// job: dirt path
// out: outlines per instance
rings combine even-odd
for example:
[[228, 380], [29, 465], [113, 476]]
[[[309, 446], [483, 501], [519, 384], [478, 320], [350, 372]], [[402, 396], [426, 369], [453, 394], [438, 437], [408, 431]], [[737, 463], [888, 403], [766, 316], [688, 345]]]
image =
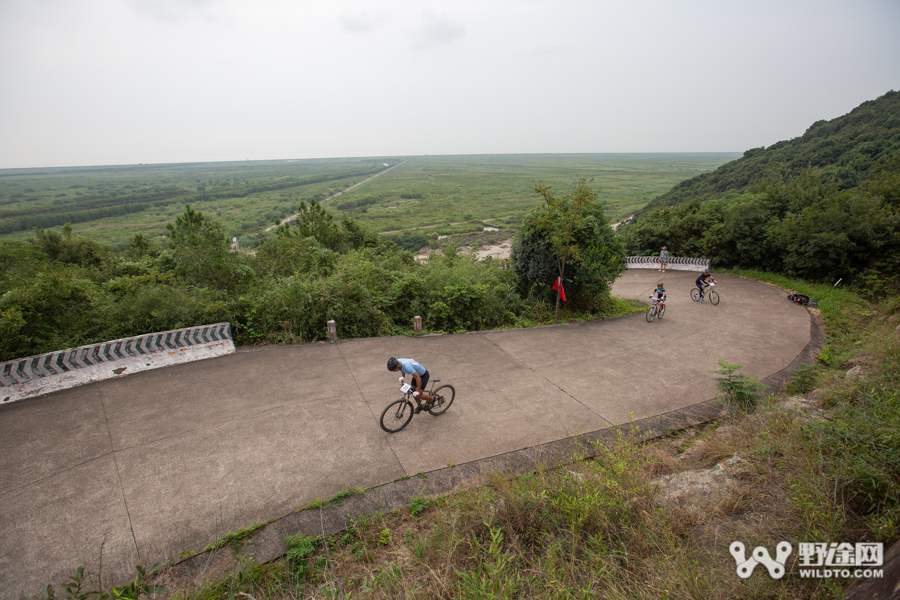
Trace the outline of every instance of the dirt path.
[[[434, 224], [436, 225], [421, 226], [402, 229], [381, 232], [377, 235], [384, 235], [389, 234], [400, 233], [406, 231], [411, 231], [423, 229], [426, 229], [444, 226], [445, 224]], [[453, 226], [460, 225], [468, 222], [454, 222], [445, 225]]]
[[618, 226], [634, 218], [635, 214], [632, 214], [632, 215], [622, 220], [611, 225], [612, 229], [616, 230]]
[[[385, 173], [407, 162], [405, 160], [400, 162], [392, 167], [389, 167], [378, 173], [364, 180], [334, 194], [323, 200], [323, 202], [333, 199], [355, 188], [360, 186]], [[268, 227], [263, 231], [267, 232], [279, 226], [294, 220], [298, 217], [299, 213], [295, 213], [281, 220], [278, 225]]]

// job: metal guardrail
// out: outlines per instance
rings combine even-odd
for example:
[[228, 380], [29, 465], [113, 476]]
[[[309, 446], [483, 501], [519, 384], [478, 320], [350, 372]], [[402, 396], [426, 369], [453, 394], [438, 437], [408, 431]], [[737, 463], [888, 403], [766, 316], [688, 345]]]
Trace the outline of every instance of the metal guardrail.
[[[0, 403], [4, 402], [9, 388], [17, 388], [25, 384], [33, 384], [44, 378], [78, 374], [79, 370], [89, 369], [102, 365], [115, 368], [115, 363], [159, 353], [173, 354], [184, 349], [202, 345], [227, 343], [233, 345], [230, 324], [226, 322], [148, 334], [11, 360], [0, 364]], [[112, 368], [112, 372], [117, 375], [118, 369]]]
[[[710, 259], [685, 257], [674, 257], [670, 256], [667, 263], [667, 269], [676, 270], [680, 270], [701, 271], [710, 267], [711, 262]], [[630, 269], [635, 268], [660, 269], [660, 259], [658, 255], [652, 256], [634, 256], [626, 258], [626, 268]]]

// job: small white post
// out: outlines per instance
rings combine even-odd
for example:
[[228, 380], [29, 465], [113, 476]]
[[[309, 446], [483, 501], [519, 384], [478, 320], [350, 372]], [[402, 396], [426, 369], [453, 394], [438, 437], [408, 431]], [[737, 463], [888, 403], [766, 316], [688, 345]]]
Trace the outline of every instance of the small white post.
[[418, 333], [421, 333], [422, 329], [422, 320], [421, 316], [415, 316], [414, 319], [414, 331]]
[[334, 320], [328, 320], [327, 325], [329, 340], [334, 343], [337, 342], [336, 324]]

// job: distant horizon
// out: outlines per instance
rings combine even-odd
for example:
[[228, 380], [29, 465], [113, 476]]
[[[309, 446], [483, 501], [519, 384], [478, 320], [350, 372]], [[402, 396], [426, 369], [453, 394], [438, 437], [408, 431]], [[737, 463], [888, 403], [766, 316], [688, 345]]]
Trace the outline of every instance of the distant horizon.
[[88, 169], [101, 168], [150, 166], [154, 167], [186, 165], [250, 163], [315, 161], [380, 159], [395, 158], [405, 159], [423, 157], [453, 157], [500, 156], [541, 156], [640, 155], [663, 155], [667, 154], [678, 155], [690, 154], [699, 155], [707, 154], [712, 155], [734, 154], [741, 155], [747, 150], [740, 151], [646, 151], [624, 152], [532, 152], [476, 153], [418, 154], [385, 154], [362, 156], [336, 156], [305, 158], [292, 157], [288, 158], [236, 159], [212, 160], [168, 161], [155, 162], [88, 164], [56, 164], [13, 167], [0, 167], [0, 171], [20, 171], [47, 169]]
[[299, 2], [288, 0], [42, 0], [38, 2], [0, 1], [0, 65], [5, 91], [0, 97], [0, 168], [12, 169], [430, 155], [701, 153], [738, 152], [801, 136], [814, 122], [834, 119], [900, 86], [900, 3], [895, 0], [808, 0], [725, 3], [712, 0], [623, 2], [584, 0], [518, 2], [514, 0], [419, 0]]

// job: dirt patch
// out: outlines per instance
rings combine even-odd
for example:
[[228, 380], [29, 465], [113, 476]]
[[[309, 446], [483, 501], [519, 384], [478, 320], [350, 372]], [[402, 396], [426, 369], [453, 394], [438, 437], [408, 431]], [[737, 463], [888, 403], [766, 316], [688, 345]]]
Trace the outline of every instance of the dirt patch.
[[500, 244], [489, 245], [480, 247], [476, 251], [476, 255], [479, 261], [489, 257], [495, 260], [504, 260], [509, 259], [511, 251], [511, 241], [507, 241]]
[[[498, 243], [459, 247], [459, 254], [467, 254], [471, 252], [475, 253], [478, 260], [484, 260], [488, 258], [495, 260], [506, 260], [510, 259], [512, 240], [505, 240]], [[416, 260], [425, 261], [433, 254], [441, 254], [442, 250], [423, 247], [415, 256]]]

